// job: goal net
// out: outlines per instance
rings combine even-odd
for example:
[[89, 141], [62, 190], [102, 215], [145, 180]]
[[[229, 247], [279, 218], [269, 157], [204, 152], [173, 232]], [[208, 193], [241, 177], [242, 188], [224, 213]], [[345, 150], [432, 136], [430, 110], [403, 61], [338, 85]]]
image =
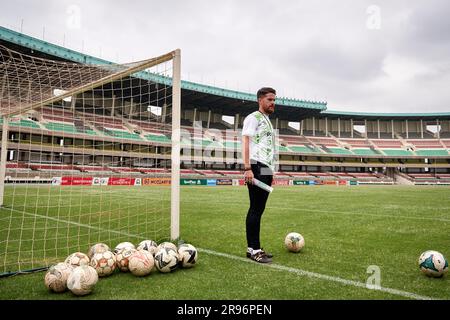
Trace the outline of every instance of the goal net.
[[0, 196], [0, 275], [29, 271], [62, 261], [70, 254], [77, 251], [86, 253], [93, 244], [102, 242], [113, 248], [120, 242], [129, 241], [136, 245], [143, 240], [150, 239], [158, 242], [177, 239], [179, 235], [179, 143], [180, 103], [180, 51], [176, 50], [158, 57], [127, 64], [106, 64], [98, 65], [51, 60], [18, 52], [0, 45], [0, 121], [1, 137]]

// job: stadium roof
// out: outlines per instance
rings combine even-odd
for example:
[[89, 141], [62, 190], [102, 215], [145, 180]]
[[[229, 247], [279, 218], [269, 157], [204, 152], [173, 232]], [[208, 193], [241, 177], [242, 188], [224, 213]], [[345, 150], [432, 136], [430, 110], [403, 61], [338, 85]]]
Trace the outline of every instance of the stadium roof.
[[[247, 93], [181, 80], [182, 98], [182, 102], [185, 107], [194, 107], [200, 110], [208, 110], [212, 108], [217, 112], [230, 115], [240, 114], [245, 115], [252, 112], [258, 108], [257, 103], [256, 94]], [[73, 62], [98, 65], [115, 63], [106, 60], [91, 56], [66, 48], [8, 29], [0, 26], [0, 40], [6, 41], [13, 45], [14, 50], [23, 52], [23, 48], [27, 48], [31, 51], [23, 53], [37, 55], [49, 59], [59, 58], [59, 59]], [[275, 116], [285, 117], [292, 116], [293, 113], [297, 113], [303, 118], [319, 113], [326, 109], [326, 102], [319, 102], [296, 99], [281, 97], [277, 97], [277, 106]], [[169, 84], [170, 80], [166, 78], [146, 72], [141, 72], [138, 76], [152, 81], [162, 83]]]
[[[239, 114], [245, 116], [258, 108], [256, 94], [242, 92], [181, 80], [182, 103], [185, 108], [196, 108], [201, 111], [211, 110], [227, 115]], [[413, 114], [405, 113], [366, 113], [335, 111], [327, 111], [327, 103], [282, 97], [277, 97], [277, 105], [274, 116], [295, 121], [314, 116], [321, 118], [325, 117], [345, 119], [368, 120], [380, 119], [384, 120], [397, 119], [424, 119], [428, 120], [443, 119], [450, 119], [450, 113], [417, 113]], [[0, 26], [0, 43], [5, 42], [15, 50], [49, 59], [59, 59], [73, 62], [91, 64], [115, 64], [112, 62], [91, 56], [41, 40], [6, 28]], [[170, 79], [142, 71], [138, 76], [154, 82], [170, 84]]]

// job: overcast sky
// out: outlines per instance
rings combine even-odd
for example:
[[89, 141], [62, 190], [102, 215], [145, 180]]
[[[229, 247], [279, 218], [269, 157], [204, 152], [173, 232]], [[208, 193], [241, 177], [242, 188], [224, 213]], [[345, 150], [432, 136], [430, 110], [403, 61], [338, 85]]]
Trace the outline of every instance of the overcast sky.
[[172, 0], [158, 1], [148, 0], [44, 1], [2, 0], [0, 15], [0, 25], [60, 45], [114, 62], [127, 62], [148, 58], [179, 48], [182, 52], [182, 79], [252, 93], [262, 86], [273, 86], [279, 96], [328, 102], [328, 110], [362, 112], [450, 112], [450, 0], [385, 1], [345, 0], [340, 1], [248, 0]]

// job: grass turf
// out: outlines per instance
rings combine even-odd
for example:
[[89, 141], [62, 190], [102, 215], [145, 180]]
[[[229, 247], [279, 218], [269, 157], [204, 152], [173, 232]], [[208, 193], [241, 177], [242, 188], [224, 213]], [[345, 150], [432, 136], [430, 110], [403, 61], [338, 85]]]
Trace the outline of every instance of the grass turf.
[[[369, 290], [363, 285], [371, 275], [367, 268], [374, 265], [380, 268], [381, 286], [426, 297], [450, 300], [450, 281], [448, 275], [440, 279], [429, 278], [420, 273], [417, 263], [420, 253], [430, 249], [440, 251], [448, 258], [450, 254], [450, 188], [442, 186], [354, 186], [350, 187], [318, 186], [276, 187], [270, 197], [262, 220], [261, 241], [264, 248], [275, 255], [272, 266], [259, 265], [245, 258], [245, 218], [248, 205], [248, 197], [245, 187], [208, 187], [194, 186], [181, 188], [181, 238], [200, 249], [198, 265], [191, 269], [181, 269], [169, 274], [153, 273], [145, 278], [137, 278], [128, 273], [117, 273], [98, 282], [93, 293], [81, 299], [339, 299], [406, 299], [410, 297], [390, 291]], [[102, 193], [92, 187], [87, 187], [90, 193], [80, 192], [82, 187], [22, 187], [6, 188], [6, 205], [14, 206], [18, 211], [0, 209], [0, 263], [18, 259], [10, 253], [20, 249], [23, 259], [35, 259], [34, 268], [40, 263], [63, 260], [68, 253], [77, 249], [87, 252], [89, 244], [102, 241], [113, 247], [120, 241], [131, 241], [135, 243], [146, 238], [163, 239], [168, 233], [168, 219], [169, 189], [164, 187], [106, 187]], [[69, 292], [61, 294], [49, 293], [43, 284], [44, 272], [0, 278], [0, 299], [80, 299]], [[293, 231], [301, 233], [305, 239], [305, 248], [298, 254], [287, 252], [283, 243], [285, 235]], [[87, 205], [95, 217], [81, 214]], [[168, 212], [163, 216], [152, 211], [153, 207]], [[59, 250], [51, 249], [57, 239], [59, 244]], [[19, 210], [26, 210], [28, 214], [22, 215]], [[60, 208], [72, 208], [70, 213]], [[149, 200], [154, 202], [149, 211]], [[22, 242], [12, 240], [22, 237]], [[41, 239], [33, 242], [30, 237]], [[67, 225], [67, 219], [75, 223]], [[307, 276], [304, 271], [312, 272]]]

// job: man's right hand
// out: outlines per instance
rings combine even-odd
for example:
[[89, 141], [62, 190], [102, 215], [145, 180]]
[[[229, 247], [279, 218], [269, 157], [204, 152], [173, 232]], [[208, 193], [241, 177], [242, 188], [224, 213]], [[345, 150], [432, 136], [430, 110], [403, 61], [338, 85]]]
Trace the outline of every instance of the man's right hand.
[[246, 184], [252, 184], [253, 182], [254, 175], [252, 171], [253, 170], [246, 170], [244, 173], [244, 179]]

